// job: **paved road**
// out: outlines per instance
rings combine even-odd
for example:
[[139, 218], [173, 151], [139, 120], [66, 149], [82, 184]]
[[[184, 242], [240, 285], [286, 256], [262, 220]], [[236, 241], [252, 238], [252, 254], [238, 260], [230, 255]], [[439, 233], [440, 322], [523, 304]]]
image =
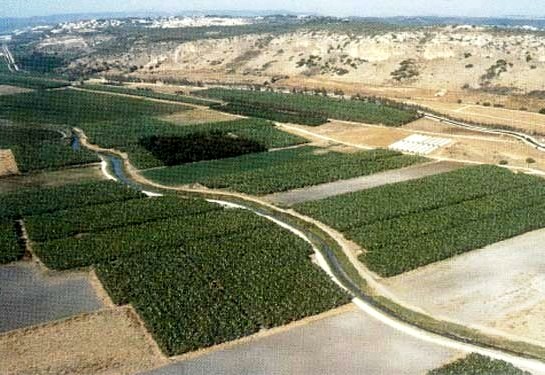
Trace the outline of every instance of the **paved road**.
[[463, 163], [442, 161], [415, 165], [405, 168], [387, 171], [368, 176], [361, 177], [313, 186], [307, 188], [294, 190], [286, 192], [273, 194], [264, 197], [264, 199], [274, 204], [285, 206], [289, 206], [309, 201], [318, 200], [338, 195], [372, 188], [384, 185], [416, 179], [436, 174], [448, 172], [463, 167]]

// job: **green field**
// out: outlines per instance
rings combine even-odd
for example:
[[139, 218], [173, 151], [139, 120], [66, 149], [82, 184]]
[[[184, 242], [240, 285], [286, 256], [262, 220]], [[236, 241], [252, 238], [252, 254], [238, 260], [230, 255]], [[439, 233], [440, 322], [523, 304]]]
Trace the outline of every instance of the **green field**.
[[121, 119], [128, 121], [145, 116], [157, 116], [175, 113], [190, 108], [177, 104], [168, 104], [123, 97], [70, 90], [35, 92], [0, 97], [0, 105], [2, 109], [0, 117], [11, 119], [18, 122], [41, 124], [46, 123], [72, 127], [76, 126], [81, 127], [87, 124], [93, 124], [101, 122], [112, 122]]
[[166, 121], [145, 117], [144, 118], [134, 119], [129, 122], [123, 119], [116, 122], [88, 124], [81, 126], [92, 142], [108, 148], [116, 148], [128, 153], [132, 163], [138, 168], [144, 169], [163, 166], [166, 164], [142, 145], [142, 141], [152, 136], [173, 137], [187, 137], [194, 134], [204, 134], [214, 132], [218, 132], [228, 136], [239, 137], [257, 142], [267, 149], [291, 146], [308, 142], [304, 139], [279, 130], [271, 123], [260, 119], [246, 119], [223, 122], [183, 126], [175, 125]]
[[190, 164], [147, 171], [143, 175], [152, 180], [168, 185], [178, 185], [194, 183], [199, 183], [207, 187], [227, 189], [250, 194], [265, 194], [284, 191], [344, 179], [371, 174], [386, 170], [404, 167], [423, 161], [421, 157], [405, 156], [396, 152], [384, 150], [365, 151], [352, 153], [344, 153], [329, 151], [314, 147], [306, 146], [299, 148], [247, 155], [238, 157], [212, 161], [206, 161]]
[[42, 126], [0, 125], [0, 148], [7, 149], [11, 149], [15, 157], [18, 168], [21, 172], [56, 169], [62, 167], [81, 165], [98, 162], [99, 158], [94, 153], [84, 149], [74, 150], [71, 147], [71, 142], [70, 138], [63, 138], [59, 132], [47, 129]]
[[297, 211], [317, 219], [337, 229], [367, 250], [360, 258], [370, 269], [385, 277], [392, 276], [518, 235], [545, 226], [545, 183], [538, 177], [519, 174], [494, 166], [478, 166], [407, 182], [399, 183], [294, 206]]
[[10, 73], [4, 60], [0, 60], [0, 85], [8, 85], [32, 89], [52, 89], [68, 86], [71, 84], [68, 81], [49, 79], [22, 73]]
[[[24, 252], [18, 241], [15, 226], [15, 220], [42, 214], [70, 208], [74, 206], [84, 206], [110, 202], [121, 201], [143, 197], [142, 194], [111, 181], [74, 184], [56, 188], [44, 187], [21, 189], [17, 192], [0, 194], [0, 264], [8, 263], [22, 258]], [[52, 227], [56, 223], [49, 223]]]
[[188, 201], [170, 196], [153, 199], [132, 199], [120, 202], [109, 203], [57, 211], [52, 213], [43, 214], [29, 217], [25, 222], [30, 239], [34, 241], [49, 241], [73, 236], [80, 233], [96, 232], [114, 228], [153, 222], [170, 218], [197, 214], [219, 209], [218, 206], [208, 204], [204, 201]]
[[444, 366], [440, 368], [428, 372], [428, 375], [531, 375], [529, 372], [523, 371], [504, 361], [496, 360], [477, 354], [471, 354], [466, 357]]
[[50, 268], [62, 270], [93, 266], [116, 304], [132, 304], [166, 354], [175, 355], [232, 340], [328, 310], [349, 302], [348, 296], [337, 287], [329, 277], [310, 261], [311, 247], [304, 241], [269, 221], [244, 210], [225, 209], [220, 206], [200, 200], [185, 200], [175, 197], [162, 197], [130, 200], [111, 204], [86, 207], [25, 218], [31, 238], [46, 241], [33, 243], [34, 252]]
[[4, 222], [0, 221], [0, 264], [6, 264], [11, 262], [16, 261], [22, 258], [24, 254], [22, 247], [18, 244], [18, 237], [16, 233], [15, 226], [13, 222]]
[[[258, 119], [245, 119], [226, 122], [182, 126], [158, 119], [157, 117], [188, 110], [184, 105], [159, 103], [151, 101], [70, 90], [50, 92], [30, 93], [0, 97], [0, 106], [4, 109], [0, 113], [0, 118], [6, 118], [15, 122], [35, 125], [46, 123], [52, 127], [79, 127], [88, 135], [91, 142], [107, 148], [115, 148], [128, 153], [134, 165], [140, 168], [151, 168], [165, 165], [161, 159], [142, 146], [142, 141], [152, 136], [175, 137], [184, 137], [197, 133], [221, 132], [226, 137], [237, 137], [255, 141], [267, 149], [285, 147], [307, 142], [303, 138], [280, 131], [272, 123]], [[40, 160], [36, 160], [36, 166], [32, 163], [36, 155], [56, 155], [51, 150], [52, 146], [47, 143], [47, 148], [40, 151], [35, 148], [22, 148], [19, 152], [19, 157], [30, 168], [36, 168]], [[66, 157], [59, 148], [59, 156]]]
[[196, 97], [184, 95], [160, 93], [152, 91], [151, 89], [133, 89], [123, 86], [101, 85], [84, 84], [83, 88], [96, 91], [124, 94], [138, 96], [153, 99], [165, 100], [204, 106], [208, 106], [215, 103], [214, 101], [204, 99]]
[[144, 195], [134, 190], [128, 188], [118, 183], [110, 181], [103, 181], [99, 182], [90, 182], [79, 184], [71, 184], [60, 187], [40, 187], [25, 189], [12, 193], [2, 194], [0, 202], [0, 221], [9, 220], [13, 220], [33, 215], [38, 215], [76, 207], [93, 205], [121, 201], [143, 197]]
[[[329, 98], [321, 96], [300, 94], [286, 94], [256, 91], [234, 90], [214, 88], [193, 93], [197, 95], [232, 103], [238, 108], [246, 106], [256, 117], [261, 107], [265, 113], [272, 110], [282, 113], [296, 115], [291, 121], [296, 122], [297, 115], [301, 115], [303, 119], [307, 116], [312, 119], [327, 118], [342, 120], [355, 121], [373, 124], [381, 124], [389, 126], [400, 126], [414, 120], [418, 117], [416, 112], [393, 107], [379, 103]], [[312, 120], [310, 124], [317, 125], [319, 122]]]

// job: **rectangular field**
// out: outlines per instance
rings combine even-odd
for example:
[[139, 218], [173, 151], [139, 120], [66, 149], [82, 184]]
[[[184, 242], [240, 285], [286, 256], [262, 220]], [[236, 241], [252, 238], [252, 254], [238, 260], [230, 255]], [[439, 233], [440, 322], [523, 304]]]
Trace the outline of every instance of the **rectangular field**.
[[[218, 88], [214, 88], [196, 92], [195, 94], [204, 97], [222, 100], [231, 104], [233, 110], [249, 110], [253, 116], [258, 116], [261, 109], [266, 117], [270, 111], [293, 115], [290, 121], [296, 123], [306, 124], [305, 117], [314, 118], [309, 124], [316, 125], [323, 123], [329, 118], [342, 120], [362, 122], [372, 124], [381, 124], [389, 126], [399, 126], [412, 121], [418, 117], [416, 112], [402, 109], [370, 101], [344, 100], [313, 95], [273, 93], [269, 92], [224, 89]], [[297, 119], [299, 115], [301, 122]]]
[[545, 182], [538, 177], [519, 174], [494, 166], [479, 166], [461, 169], [456, 171], [408, 182], [394, 184], [359, 192], [347, 194], [296, 206], [296, 210], [324, 222], [340, 231], [367, 250], [360, 258], [370, 269], [385, 277], [392, 276], [518, 235], [545, 226]]
[[116, 182], [108, 181], [103, 181], [99, 182], [90, 182], [79, 184], [71, 184], [59, 187], [40, 187], [25, 189], [15, 192], [1, 195], [0, 204], [0, 220], [12, 220], [33, 215], [43, 214], [68, 209], [73, 207], [86, 206], [127, 200], [144, 197], [144, 195], [134, 190], [128, 188]]
[[71, 85], [68, 81], [54, 79], [50, 79], [31, 75], [28, 74], [3, 72], [0, 71], [0, 85], [7, 85], [31, 89], [50, 89], [63, 87]]
[[[164, 352], [171, 356], [232, 340], [328, 310], [349, 302], [348, 296], [338, 288], [329, 277], [310, 261], [311, 248], [306, 242], [266, 219], [242, 210], [231, 210], [199, 200], [188, 200], [178, 204], [180, 209], [176, 217], [156, 220], [158, 212], [149, 207], [148, 202], [158, 202], [160, 207], [168, 200], [179, 198], [148, 198], [137, 202], [147, 209], [129, 208], [123, 203], [119, 203], [120, 213], [112, 207], [98, 206], [83, 209], [80, 219], [70, 219], [70, 214], [79, 215], [75, 210], [58, 214], [69, 219], [65, 227], [59, 223], [60, 233], [52, 237], [68, 237], [33, 244], [36, 254], [48, 267], [61, 270], [93, 266], [116, 304], [132, 304], [143, 319]], [[47, 217], [42, 216], [30, 226], [33, 238], [49, 239]], [[104, 223], [122, 222], [125, 226], [107, 229], [93, 224], [99, 213], [104, 215]], [[85, 235], [71, 236], [79, 228], [89, 232]], [[148, 219], [156, 221], [138, 224]]]
[[404, 167], [426, 160], [420, 157], [406, 156], [393, 151], [381, 150], [365, 151], [350, 153], [342, 153], [308, 146], [300, 148], [254, 154], [220, 160], [202, 162], [147, 171], [143, 175], [152, 180], [169, 185], [179, 185], [195, 183], [199, 183], [210, 188], [225, 188], [250, 194], [266, 194], [290, 190], [323, 183], [377, 173], [386, 170]]

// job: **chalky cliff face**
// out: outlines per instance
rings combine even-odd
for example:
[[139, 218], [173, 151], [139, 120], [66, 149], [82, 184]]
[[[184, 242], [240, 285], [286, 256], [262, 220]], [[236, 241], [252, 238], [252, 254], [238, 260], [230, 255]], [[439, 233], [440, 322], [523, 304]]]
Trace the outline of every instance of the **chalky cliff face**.
[[[300, 28], [282, 33], [259, 32], [259, 27], [255, 33], [225, 37], [206, 34], [203, 38], [187, 38], [187, 34], [197, 29], [203, 20], [191, 21], [198, 27], [181, 26], [186, 20], [170, 21], [158, 26], [157, 22], [146, 25], [145, 30], [168, 33], [176, 29], [176, 38], [160, 38], [156, 40], [148, 35], [121, 44], [115, 26], [93, 25], [77, 28], [61, 27], [47, 33], [34, 47], [39, 52], [69, 53], [76, 56], [69, 65], [71, 70], [109, 74], [128, 74], [144, 78], [201, 79], [209, 81], [220, 78], [243, 82], [263, 83], [287, 78], [316, 78], [343, 82], [360, 83], [382, 86], [407, 86], [437, 90], [458, 90], [462, 88], [509, 88], [519, 91], [541, 90], [540, 79], [545, 69], [545, 37], [536, 31], [506, 30], [500, 31], [485, 27], [456, 26], [410, 28], [397, 29], [391, 27], [355, 32], [349, 32], [334, 28]], [[246, 20], [229, 20], [233, 27], [241, 27]], [[216, 21], [210, 25], [225, 25], [225, 21]]]

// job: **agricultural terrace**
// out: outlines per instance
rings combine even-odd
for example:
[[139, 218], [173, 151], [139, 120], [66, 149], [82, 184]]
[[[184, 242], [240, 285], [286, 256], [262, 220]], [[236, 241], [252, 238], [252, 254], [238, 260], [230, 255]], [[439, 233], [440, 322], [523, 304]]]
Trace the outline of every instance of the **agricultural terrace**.
[[428, 375], [475, 375], [486, 374], [517, 375], [531, 375], [529, 372], [523, 371], [504, 361], [496, 360], [477, 354], [471, 354], [466, 357], [446, 365], [440, 368], [428, 372]]
[[0, 85], [8, 85], [26, 88], [31, 89], [37, 89], [41, 90], [58, 88], [68, 86], [71, 84], [67, 81], [60, 80], [54, 79], [49, 79], [41, 77], [20, 73], [16, 74], [4, 72], [0, 71]]
[[130, 95], [153, 99], [172, 101], [189, 104], [207, 106], [217, 103], [214, 101], [208, 100], [196, 97], [176, 94], [169, 94], [156, 92], [150, 89], [133, 89], [122, 86], [106, 85], [98, 85], [86, 84], [82, 87], [89, 90], [127, 95]]
[[326, 223], [335, 228], [367, 250], [359, 257], [370, 269], [385, 277], [397, 275], [410, 270], [534, 230], [545, 226], [545, 183], [538, 177], [515, 173], [495, 166], [477, 166], [407, 182], [399, 183], [297, 205], [296, 210]]
[[243, 210], [231, 210], [202, 200], [163, 197], [140, 199], [68, 210], [26, 218], [30, 237], [34, 240], [33, 248], [38, 257], [50, 268], [61, 270], [92, 266], [117, 305], [132, 304], [143, 319], [164, 352], [173, 355], [229, 341], [308, 316], [320, 313], [349, 302], [349, 298], [309, 259], [312, 252], [310, 245], [270, 221]]
[[44, 188], [44, 187], [25, 189], [15, 192], [0, 195], [0, 264], [7, 263], [21, 259], [24, 254], [16, 233], [15, 220], [65, 209], [75, 206], [83, 206], [139, 198], [143, 197], [143, 195], [111, 181], [96, 182], [68, 185], [56, 188]]
[[60, 132], [49, 129], [45, 126], [12, 124], [0, 126], [0, 149], [11, 149], [18, 167], [21, 172], [27, 172], [48, 169], [53, 169], [70, 166], [87, 164], [100, 161], [94, 153], [84, 149], [80, 149], [74, 150], [71, 146], [71, 139], [63, 136]]
[[31, 124], [42, 123], [55, 124], [59, 126], [76, 126], [84, 130], [92, 142], [108, 148], [115, 148], [128, 153], [134, 165], [140, 168], [150, 168], [195, 161], [212, 159], [290, 146], [308, 142], [303, 138], [280, 131], [272, 123], [258, 119], [242, 119], [233, 121], [183, 126], [160, 120], [155, 117], [169, 115], [190, 109], [175, 103], [169, 104], [124, 97], [69, 90], [63, 91], [31, 93], [1, 97], [0, 102], [4, 109], [0, 117]]
[[146, 178], [168, 185], [178, 185], [198, 183], [210, 188], [222, 188], [250, 194], [265, 194], [284, 191], [343, 179], [372, 174], [386, 170], [404, 167], [424, 161], [421, 157], [403, 155], [397, 152], [386, 150], [363, 151], [351, 153], [345, 153], [309, 146], [299, 148], [260, 153], [219, 160], [207, 161], [153, 170], [143, 172]]
[[[287, 94], [257, 91], [235, 90], [215, 88], [195, 92], [194, 94], [208, 98], [221, 100], [227, 102], [226, 111], [239, 114], [268, 118], [276, 121], [297, 123], [305, 125], [319, 125], [325, 123], [329, 119], [333, 119], [362, 122], [372, 124], [381, 124], [389, 126], [401, 126], [418, 118], [418, 114], [414, 111], [397, 108], [377, 102], [339, 99], [313, 95], [297, 94]], [[215, 109], [221, 109], [221, 107], [214, 106]]]

